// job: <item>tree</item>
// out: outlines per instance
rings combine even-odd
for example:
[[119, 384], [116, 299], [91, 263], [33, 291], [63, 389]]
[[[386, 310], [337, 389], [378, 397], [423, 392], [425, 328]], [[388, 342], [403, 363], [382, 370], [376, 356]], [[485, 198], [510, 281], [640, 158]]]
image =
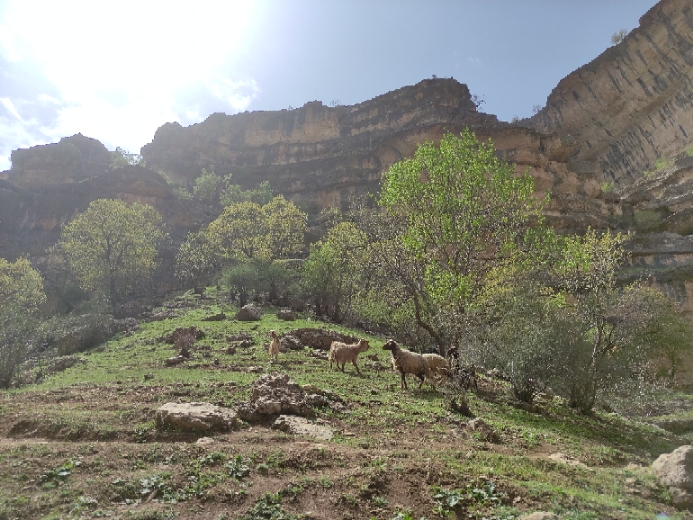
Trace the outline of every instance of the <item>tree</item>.
[[329, 315], [336, 321], [341, 321], [343, 309], [350, 309], [353, 298], [360, 289], [360, 276], [364, 269], [368, 253], [366, 235], [351, 222], [340, 222], [329, 230], [325, 239], [315, 243], [309, 257], [304, 264], [303, 273], [303, 281], [306, 292], [312, 296], [316, 306], [316, 311], [320, 316], [324, 313]]
[[615, 33], [611, 35], [611, 42], [613, 45], [617, 45], [623, 41], [627, 35], [628, 35], [629, 31], [625, 29], [622, 29]]
[[161, 216], [153, 207], [136, 203], [129, 205], [120, 200], [99, 199], [90, 203], [88, 209], [62, 228], [58, 246], [65, 256], [68, 265], [83, 289], [93, 292], [102, 291], [109, 295], [112, 305], [132, 290], [152, 273], [157, 264], [157, 249], [164, 236], [160, 229]]
[[227, 206], [219, 217], [209, 225], [206, 234], [210, 244], [214, 247], [216, 252], [224, 258], [240, 260], [256, 259], [271, 260], [289, 257], [303, 250], [307, 216], [291, 202], [287, 201], [281, 196], [277, 196], [264, 206], [248, 201]]
[[220, 267], [221, 263], [213, 245], [209, 241], [206, 228], [196, 232], [189, 232], [185, 241], [181, 246], [175, 260], [175, 275], [182, 280], [189, 281], [193, 281], [197, 286], [204, 287], [209, 280], [210, 275]]
[[195, 183], [193, 187], [193, 193], [194, 197], [204, 202], [215, 204], [218, 200], [217, 191], [222, 182], [222, 178], [215, 174], [213, 170], [209, 172], [203, 168], [200, 176], [195, 179]]
[[35, 325], [35, 320], [39, 313], [39, 307], [46, 299], [43, 287], [43, 280], [40, 274], [33, 268], [28, 260], [20, 259], [13, 262], [0, 258], [0, 388], [6, 388], [10, 386], [19, 366], [25, 360], [29, 336]]
[[439, 147], [430, 142], [420, 146], [413, 157], [394, 164], [385, 175], [379, 203], [399, 229], [398, 235], [375, 241], [377, 246], [384, 244], [402, 254], [394, 256], [385, 252], [379, 256], [384, 259], [390, 258], [389, 277], [399, 281], [406, 300], [414, 305], [416, 324], [427, 331], [441, 350], [445, 351], [447, 340], [433, 321], [442, 319], [452, 327], [451, 334], [463, 328], [468, 309], [473, 306], [489, 280], [501, 273], [506, 266], [517, 263], [523, 252], [522, 245], [531, 227], [541, 222], [542, 203], [533, 197], [533, 179], [528, 174], [516, 175], [514, 167], [499, 160], [496, 156], [492, 143], [479, 143], [473, 133], [466, 129], [458, 138], [450, 133], [441, 139]]
[[304, 238], [307, 228], [307, 215], [298, 209], [293, 203], [286, 200], [282, 195], [275, 197], [261, 208], [265, 218], [266, 243], [269, 250], [269, 256], [273, 259], [292, 258], [304, 249]]
[[123, 168], [129, 165], [135, 165], [144, 166], [144, 161], [140, 154], [131, 154], [126, 150], [118, 146], [115, 151], [111, 152], [109, 168], [112, 170]]
[[266, 232], [266, 220], [261, 206], [252, 202], [242, 202], [225, 208], [222, 214], [207, 227], [207, 237], [217, 253], [227, 259], [246, 260], [267, 255], [268, 251], [264, 239]]

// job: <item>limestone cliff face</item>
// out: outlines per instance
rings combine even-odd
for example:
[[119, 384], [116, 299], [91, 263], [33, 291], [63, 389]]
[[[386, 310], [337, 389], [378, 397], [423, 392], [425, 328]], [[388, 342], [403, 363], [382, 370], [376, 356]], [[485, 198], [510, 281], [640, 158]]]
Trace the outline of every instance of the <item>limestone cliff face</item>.
[[202, 123], [185, 128], [176, 123], [168, 123], [157, 131], [152, 142], [141, 149], [142, 156], [150, 167], [163, 170], [177, 182], [189, 185], [200, 173], [201, 169], [213, 167], [218, 175], [232, 174], [236, 182], [248, 187], [268, 179], [273, 188], [293, 198], [316, 201], [320, 206], [337, 205], [355, 192], [361, 194], [376, 190], [383, 171], [396, 161], [412, 154], [418, 144], [427, 139], [437, 139], [446, 130], [452, 131], [466, 126], [492, 128], [500, 125], [494, 116], [478, 113], [466, 86], [455, 80], [424, 80], [414, 86], [403, 88], [354, 106], [327, 107], [317, 100], [295, 110], [245, 113], [233, 115], [214, 114]]
[[529, 122], [542, 133], [557, 133], [572, 150], [568, 158], [569, 168], [579, 173], [592, 173], [607, 181], [615, 181], [618, 186], [626, 186], [648, 169], [652, 169], [659, 158], [672, 156], [680, 152], [693, 141], [693, 4], [688, 0], [662, 0], [641, 18], [639, 27], [631, 32], [622, 43], [608, 49], [597, 58], [563, 79], [548, 97], [546, 107]]
[[73, 136], [62, 138], [59, 142], [25, 149], [14, 150], [11, 155], [12, 169], [0, 175], [0, 177], [11, 181], [13, 185], [23, 187], [43, 187], [81, 181], [93, 176], [103, 174], [109, 169], [110, 153], [102, 143], [95, 139], [86, 137], [81, 134], [77, 134]]

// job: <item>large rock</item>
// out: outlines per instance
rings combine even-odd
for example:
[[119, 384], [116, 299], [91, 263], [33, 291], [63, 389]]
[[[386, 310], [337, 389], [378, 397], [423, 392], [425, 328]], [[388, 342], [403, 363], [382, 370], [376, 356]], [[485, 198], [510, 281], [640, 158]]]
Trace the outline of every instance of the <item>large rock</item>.
[[328, 427], [316, 424], [302, 417], [287, 415], [280, 415], [273, 424], [272, 428], [288, 433], [310, 437], [322, 440], [331, 440], [333, 436], [332, 430]]
[[249, 304], [244, 306], [239, 310], [235, 316], [235, 319], [239, 321], [257, 321], [261, 320], [262, 314], [260, 310], [252, 304]]
[[214, 430], [227, 431], [233, 429], [237, 424], [237, 413], [232, 409], [219, 407], [206, 402], [176, 403], [171, 402], [163, 405], [157, 410], [155, 417], [157, 425], [161, 428], [172, 427], [190, 431], [205, 432]]
[[693, 446], [689, 445], [685, 445], [680, 447], [668, 454], [664, 454], [659, 456], [652, 465], [652, 470], [662, 484], [667, 486], [674, 505], [680, 509], [691, 509], [693, 506]]
[[289, 349], [294, 349], [307, 347], [312, 349], [329, 350], [332, 342], [337, 341], [348, 343], [355, 343], [358, 338], [335, 331], [316, 328], [303, 328], [290, 331], [282, 340], [282, 346]]
[[316, 390], [309, 386], [304, 389], [294, 381], [286, 374], [273, 373], [260, 376], [254, 385], [250, 401], [241, 404], [238, 408], [239, 417], [249, 422], [257, 422], [279, 415], [295, 415], [305, 417], [314, 417], [313, 407], [330, 406], [335, 412], [344, 412], [346, 409], [341, 400], [337, 396]]

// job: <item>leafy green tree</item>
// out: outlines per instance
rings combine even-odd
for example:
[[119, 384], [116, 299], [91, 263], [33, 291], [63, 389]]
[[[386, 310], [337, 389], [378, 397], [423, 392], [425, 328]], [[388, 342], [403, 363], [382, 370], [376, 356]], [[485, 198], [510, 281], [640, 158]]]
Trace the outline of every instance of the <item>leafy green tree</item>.
[[361, 288], [360, 277], [367, 261], [368, 251], [368, 244], [366, 235], [351, 222], [341, 222], [329, 230], [325, 239], [316, 243], [313, 248], [309, 257], [304, 264], [303, 273], [303, 282], [307, 293], [311, 295], [316, 305], [316, 311], [319, 315], [328, 314], [336, 321], [341, 321], [343, 309], [350, 309], [352, 305], [352, 300]]
[[298, 209], [293, 203], [286, 200], [282, 195], [275, 197], [261, 208], [265, 218], [266, 243], [269, 250], [269, 257], [275, 259], [292, 258], [304, 249], [304, 238], [307, 228], [307, 215]]
[[111, 152], [109, 168], [112, 170], [123, 168], [130, 165], [135, 165], [144, 166], [144, 161], [140, 154], [131, 154], [126, 150], [118, 146], [115, 151]]
[[222, 178], [212, 171], [208, 171], [203, 168], [200, 176], [195, 179], [195, 183], [193, 187], [193, 196], [199, 200], [211, 204], [215, 204], [218, 200], [217, 192], [222, 183]]
[[11, 384], [19, 366], [25, 359], [30, 332], [34, 329], [39, 312], [39, 307], [46, 299], [43, 287], [43, 280], [41, 276], [26, 259], [19, 259], [12, 263], [0, 257], [0, 388], [8, 388]]
[[185, 241], [181, 246], [176, 256], [175, 263], [175, 275], [182, 280], [195, 282], [196, 286], [206, 286], [210, 277], [221, 265], [220, 259], [208, 238], [206, 228], [196, 232], [190, 232], [187, 236]]
[[136, 203], [128, 204], [120, 200], [99, 199], [91, 203], [86, 211], [80, 214], [62, 228], [58, 246], [64, 255], [68, 265], [83, 289], [93, 292], [102, 291], [108, 294], [112, 304], [116, 302], [150, 275], [157, 265], [157, 249], [164, 236], [160, 229], [161, 216], [153, 207]]
[[243, 202], [225, 208], [222, 214], [207, 227], [207, 237], [217, 253], [227, 259], [245, 260], [268, 255], [266, 243], [263, 239], [266, 235], [266, 219], [261, 206], [251, 202]]
[[[379, 259], [387, 260], [388, 278], [399, 281], [405, 301], [412, 303], [417, 325], [428, 332], [443, 352], [447, 342], [444, 335], [455, 334], [455, 328], [464, 329], [468, 311], [491, 280], [508, 265], [515, 264], [523, 252], [522, 245], [531, 227], [541, 221], [542, 202], [533, 197], [533, 179], [528, 174], [516, 175], [514, 167], [501, 161], [496, 157], [492, 143], [479, 143], [473, 133], [467, 130], [458, 137], [448, 133], [437, 146], [430, 142], [420, 145], [413, 158], [397, 162], [386, 172], [379, 202], [395, 225], [397, 236], [390, 230], [383, 239], [374, 238], [375, 247], [380, 250]], [[442, 319], [452, 328], [444, 332], [437, 323]]]

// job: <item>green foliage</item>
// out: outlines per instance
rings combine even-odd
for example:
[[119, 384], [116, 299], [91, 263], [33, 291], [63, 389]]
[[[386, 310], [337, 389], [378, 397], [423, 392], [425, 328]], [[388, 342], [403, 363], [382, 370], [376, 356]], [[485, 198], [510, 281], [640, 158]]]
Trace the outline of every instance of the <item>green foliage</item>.
[[307, 292], [314, 300], [318, 314], [327, 314], [337, 321], [341, 320], [343, 311], [351, 308], [353, 298], [359, 290], [361, 273], [364, 268], [368, 255], [366, 235], [350, 222], [342, 222], [337, 224], [329, 230], [325, 239], [316, 243], [303, 267], [303, 283]]
[[118, 146], [114, 152], [110, 152], [110, 160], [109, 169], [112, 170], [123, 168], [130, 165], [135, 165], [144, 166], [145, 164], [143, 158], [137, 154], [131, 154], [126, 150]]
[[231, 183], [231, 174], [224, 177], [224, 186], [220, 195], [220, 202], [224, 207], [243, 202], [253, 202], [260, 205], [264, 205], [268, 203], [272, 200], [273, 196], [269, 181], [264, 181], [257, 186], [259, 187], [249, 190], [243, 190], [241, 186]]
[[306, 229], [306, 215], [298, 210], [294, 204], [285, 200], [282, 196], [277, 196], [264, 206], [251, 202], [243, 202], [226, 207], [223, 213], [209, 225], [206, 235], [210, 243], [222, 257], [246, 260], [256, 258], [265, 260], [283, 258], [296, 254], [303, 249], [303, 240]]
[[193, 196], [199, 200], [212, 204], [216, 203], [218, 199], [217, 191], [222, 183], [222, 178], [215, 174], [213, 170], [208, 172], [207, 170], [203, 168], [200, 176], [196, 177], [193, 189]]
[[54, 488], [63, 483], [66, 479], [72, 475], [72, 471], [75, 467], [79, 467], [82, 463], [78, 460], [69, 460], [60, 466], [52, 469], [42, 474], [39, 479], [45, 488]]
[[7, 260], [0, 258], [0, 309], [5, 308], [12, 305], [29, 312], [35, 312], [42, 303], [44, 303], [46, 298], [43, 287], [43, 280], [39, 272], [32, 267], [28, 259], [19, 259], [14, 262], [8, 262]]
[[601, 191], [604, 193], [610, 193], [614, 191], [615, 187], [615, 183], [613, 182], [603, 182], [601, 185]]
[[133, 289], [150, 275], [156, 266], [157, 249], [165, 234], [160, 230], [161, 216], [153, 207], [134, 203], [129, 205], [119, 200], [100, 199], [90, 203], [88, 209], [62, 228], [58, 246], [64, 255], [67, 263], [82, 287], [90, 292], [105, 291], [113, 303]]
[[250, 467], [246, 463], [241, 454], [235, 456], [232, 460], [225, 465], [226, 470], [228, 475], [234, 479], [241, 480], [250, 474]]
[[256, 503], [254, 507], [238, 519], [241, 520], [297, 520], [298, 516], [284, 511], [281, 506], [281, 494], [275, 494], [265, 493]]
[[14, 262], [9, 262], [4, 259], [0, 258], [0, 388], [9, 388], [17, 372], [19, 366], [24, 360], [26, 356], [29, 338], [35, 326], [35, 321], [39, 313], [39, 306], [45, 302], [46, 297], [43, 288], [43, 280], [40, 274], [33, 268], [28, 260], [20, 259]]
[[483, 291], [490, 278], [522, 254], [521, 245], [530, 226], [540, 221], [542, 204], [533, 197], [534, 180], [527, 174], [515, 175], [514, 167], [499, 160], [491, 143], [479, 143], [473, 133], [467, 130], [458, 137], [448, 134], [442, 138], [438, 147], [429, 142], [419, 147], [414, 157], [395, 164], [386, 172], [379, 202], [392, 220], [389, 235], [376, 240], [376, 247], [381, 249], [378, 259], [390, 273], [386, 278], [399, 280], [407, 298], [415, 303], [417, 325], [426, 329], [442, 348], [444, 342], [431, 317], [443, 313], [449, 323], [459, 323], [463, 328], [462, 317]]
[[434, 491], [433, 498], [435, 505], [433, 512], [442, 517], [448, 516], [463, 506], [470, 507], [479, 505], [492, 507], [501, 503], [502, 496], [496, 491], [495, 484], [489, 481], [480, 486], [469, 485], [465, 490], [450, 490], [438, 486], [434, 486], [433, 491]]
[[197, 284], [203, 286], [207, 284], [211, 275], [220, 267], [220, 259], [211, 243], [209, 242], [206, 229], [203, 229], [197, 232], [190, 232], [187, 236], [185, 241], [181, 246], [176, 256], [175, 263], [175, 275], [179, 278], [186, 281], [193, 281]]
[[613, 45], [617, 45], [623, 41], [627, 35], [628, 35], [629, 31], [625, 29], [622, 29], [615, 33], [611, 35], [611, 42]]

